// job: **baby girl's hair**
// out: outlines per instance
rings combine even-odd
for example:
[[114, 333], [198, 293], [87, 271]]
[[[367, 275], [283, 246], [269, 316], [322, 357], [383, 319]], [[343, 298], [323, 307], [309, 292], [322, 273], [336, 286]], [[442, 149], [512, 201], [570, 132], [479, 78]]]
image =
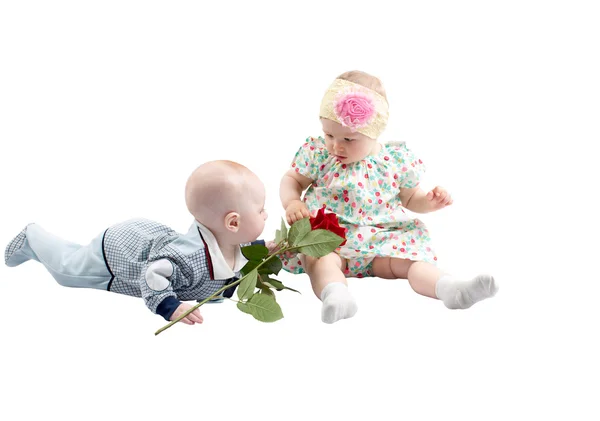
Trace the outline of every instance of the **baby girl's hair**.
[[372, 90], [383, 96], [387, 101], [387, 97], [382, 83], [380, 79], [365, 72], [356, 70], [352, 70], [344, 73], [336, 78], [339, 79], [346, 80], [363, 86]]

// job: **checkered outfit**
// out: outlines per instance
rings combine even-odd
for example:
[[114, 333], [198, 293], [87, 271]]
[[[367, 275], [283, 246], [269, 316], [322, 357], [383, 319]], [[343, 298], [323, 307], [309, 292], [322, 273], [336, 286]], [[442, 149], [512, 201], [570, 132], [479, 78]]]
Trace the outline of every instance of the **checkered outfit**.
[[[172, 245], [181, 235], [168, 227], [152, 221], [144, 220], [133, 220], [109, 228], [105, 233], [103, 243], [104, 256], [109, 270], [113, 278], [109, 284], [108, 290], [114, 292], [143, 298], [149, 309], [155, 313], [158, 305], [165, 299], [170, 296], [183, 301], [192, 300], [201, 300], [210, 296], [225, 285], [228, 280], [212, 280], [205, 247], [201, 247], [190, 254], [183, 254], [179, 248]], [[161, 259], [168, 259], [172, 264], [174, 269], [173, 274], [169, 277], [170, 285], [162, 291], [155, 291], [149, 288], [145, 280], [145, 273], [150, 264]], [[193, 227], [196, 231], [201, 239], [198, 227]]]

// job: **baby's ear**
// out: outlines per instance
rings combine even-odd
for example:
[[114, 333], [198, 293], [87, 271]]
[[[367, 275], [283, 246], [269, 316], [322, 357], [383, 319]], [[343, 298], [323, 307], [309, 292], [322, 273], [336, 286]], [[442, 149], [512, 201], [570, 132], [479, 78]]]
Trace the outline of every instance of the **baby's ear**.
[[230, 231], [235, 233], [238, 232], [240, 224], [240, 216], [238, 213], [234, 212], [229, 212], [225, 217], [225, 228]]

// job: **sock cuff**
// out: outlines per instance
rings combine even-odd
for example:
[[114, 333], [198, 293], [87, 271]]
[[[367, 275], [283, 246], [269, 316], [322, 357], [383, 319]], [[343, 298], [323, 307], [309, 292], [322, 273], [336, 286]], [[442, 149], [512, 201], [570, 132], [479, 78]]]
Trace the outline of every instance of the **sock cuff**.
[[446, 273], [444, 273], [438, 280], [436, 283], [435, 290], [435, 294], [437, 298], [442, 300], [445, 298], [440, 296], [440, 294], [444, 295], [444, 289], [448, 282], [452, 281], [453, 279], [451, 275]]
[[330, 295], [335, 292], [343, 290], [347, 290], [347, 285], [342, 282], [334, 282], [327, 284], [323, 289], [320, 297], [321, 301], [323, 301]]

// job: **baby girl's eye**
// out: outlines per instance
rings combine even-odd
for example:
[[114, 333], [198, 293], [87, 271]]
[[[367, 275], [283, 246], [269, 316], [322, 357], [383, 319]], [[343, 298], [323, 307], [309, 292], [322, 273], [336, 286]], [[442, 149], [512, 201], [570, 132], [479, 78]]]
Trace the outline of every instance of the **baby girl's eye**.
[[330, 134], [326, 134], [326, 137], [331, 138], [332, 138], [334, 137]]
[[348, 142], [354, 141], [354, 139], [346, 138], [343, 139]]

